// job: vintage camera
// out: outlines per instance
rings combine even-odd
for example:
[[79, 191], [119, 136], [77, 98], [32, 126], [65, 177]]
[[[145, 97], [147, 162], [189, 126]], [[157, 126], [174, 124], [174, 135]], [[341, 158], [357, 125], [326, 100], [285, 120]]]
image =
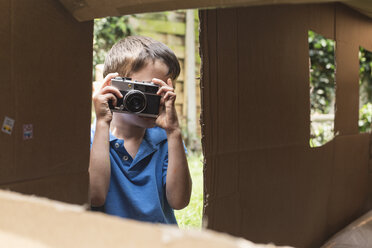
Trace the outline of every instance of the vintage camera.
[[109, 107], [112, 111], [117, 112], [131, 113], [146, 117], [151, 117], [155, 118], [158, 116], [161, 96], [156, 94], [159, 89], [159, 86], [151, 82], [146, 82], [134, 81], [130, 78], [122, 77], [117, 77], [111, 80], [111, 85], [119, 90], [123, 96], [123, 98], [117, 98], [117, 106], [113, 106], [112, 102], [109, 100]]

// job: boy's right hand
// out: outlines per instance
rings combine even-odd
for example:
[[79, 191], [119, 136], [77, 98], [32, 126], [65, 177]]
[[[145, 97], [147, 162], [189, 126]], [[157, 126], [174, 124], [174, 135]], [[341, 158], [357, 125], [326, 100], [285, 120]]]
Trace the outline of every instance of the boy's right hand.
[[112, 119], [112, 113], [109, 107], [108, 101], [111, 100], [114, 106], [116, 106], [117, 102], [115, 95], [120, 98], [124, 97], [123, 96], [117, 88], [110, 86], [111, 79], [112, 79], [118, 76], [118, 73], [110, 73], [105, 77], [104, 82], [100, 89], [97, 93], [94, 94], [93, 99], [94, 108], [95, 108], [97, 122], [100, 121], [105, 121], [106, 123], [110, 123]]

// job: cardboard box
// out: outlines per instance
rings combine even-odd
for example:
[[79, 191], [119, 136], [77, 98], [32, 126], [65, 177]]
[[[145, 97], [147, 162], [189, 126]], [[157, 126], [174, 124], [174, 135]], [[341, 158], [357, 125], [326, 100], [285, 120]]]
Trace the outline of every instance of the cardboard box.
[[95, 248], [108, 247], [112, 248], [119, 247], [134, 247], [141, 248], [154, 247], [185, 248], [192, 247], [239, 248], [243, 247], [248, 248], [260, 247], [274, 248], [274, 245], [256, 245], [246, 240], [235, 238], [231, 236], [210, 231], [182, 231], [173, 226], [159, 225], [127, 220], [119, 218], [91, 212], [87, 212], [81, 207], [34, 197], [27, 197], [19, 194], [0, 191], [0, 240], [2, 245], [6, 244], [7, 248], [25, 247], [34, 248], [40, 248], [55, 247], [53, 248], [80, 247]]
[[[371, 194], [372, 178], [369, 172], [370, 150], [370, 134], [358, 134], [358, 53], [359, 44], [372, 51], [372, 24], [369, 18], [340, 4], [310, 5], [270, 5], [282, 3], [328, 2], [324, 1], [265, 0], [261, 1], [240, 0], [234, 1], [172, 1], [152, 0], [138, 1], [53, 0], [0, 0], [0, 67], [2, 71], [0, 78], [0, 119], [3, 130], [0, 134], [0, 187], [79, 204], [87, 202], [88, 193], [89, 133], [90, 126], [93, 17], [179, 8], [266, 5], [258, 7], [209, 10], [201, 12], [201, 39], [203, 66], [202, 99], [203, 147], [206, 160], [205, 181], [206, 206], [205, 211], [209, 228], [230, 233], [263, 243], [272, 242], [303, 247], [318, 247], [329, 237], [371, 207]], [[310, 122], [308, 55], [307, 33], [309, 29], [336, 40], [337, 85], [336, 100], [337, 109], [335, 124], [337, 136], [334, 140], [319, 148], [309, 148]], [[3, 197], [0, 204], [1, 224], [7, 238], [20, 235], [26, 239], [38, 237], [44, 240], [54, 237], [30, 228], [26, 230], [3, 209], [21, 208], [13, 215], [27, 217], [35, 213], [43, 213], [44, 208], [37, 206], [28, 212], [22, 208], [23, 202], [6, 205]], [[65, 220], [73, 220], [52, 214], [54, 222], [39, 230], [60, 230], [58, 241], [77, 230]], [[366, 1], [353, 0], [344, 2], [366, 14], [371, 13], [372, 5]], [[120, 224], [115, 235], [120, 236], [123, 230], [135, 230], [140, 233], [147, 228], [128, 221], [125, 227]], [[90, 236], [94, 237], [115, 229], [115, 223], [108, 228], [90, 229]], [[99, 220], [94, 219], [79, 227], [98, 226]], [[139, 242], [154, 242], [141, 235], [141, 239], [131, 241], [133, 245]], [[107, 244], [118, 245], [120, 237]], [[91, 20], [86, 22], [77, 22], [72, 15], [79, 20]], [[131, 233], [129, 237], [139, 237]]]
[[[323, 242], [371, 207], [371, 177], [369, 172], [370, 150], [370, 133], [358, 133], [359, 89], [359, 45], [372, 51], [372, 20], [341, 4], [306, 5], [285, 5], [209, 10], [201, 11], [201, 55], [203, 63], [202, 76], [202, 98], [203, 148], [206, 161], [205, 174], [205, 185], [206, 201], [205, 214], [208, 218], [208, 228], [230, 233], [257, 242], [271, 242], [299, 247], [320, 247]], [[323, 147], [309, 148], [310, 124], [309, 59], [308, 30], [312, 30], [326, 37], [336, 41], [336, 87], [335, 138]]]

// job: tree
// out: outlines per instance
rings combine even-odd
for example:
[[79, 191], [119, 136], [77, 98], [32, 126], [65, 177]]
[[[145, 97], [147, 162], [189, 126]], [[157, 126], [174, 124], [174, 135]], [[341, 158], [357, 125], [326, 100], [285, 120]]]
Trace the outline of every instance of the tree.
[[133, 29], [129, 23], [129, 16], [121, 16], [119, 17], [110, 17], [98, 19], [95, 19], [94, 24], [93, 57], [93, 69], [98, 64], [103, 64], [106, 54], [116, 42], [123, 38], [134, 34]]

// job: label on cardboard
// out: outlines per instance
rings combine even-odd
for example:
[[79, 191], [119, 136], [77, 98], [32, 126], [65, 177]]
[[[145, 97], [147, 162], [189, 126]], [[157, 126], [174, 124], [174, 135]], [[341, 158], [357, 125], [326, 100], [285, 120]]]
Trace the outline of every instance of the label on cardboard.
[[23, 140], [25, 140], [32, 139], [33, 137], [33, 125], [31, 124], [24, 124], [23, 127]]
[[3, 132], [8, 134], [11, 135], [12, 131], [14, 126], [15, 120], [6, 116], [5, 115], [4, 123], [3, 121], [2, 129], [1, 129]]

